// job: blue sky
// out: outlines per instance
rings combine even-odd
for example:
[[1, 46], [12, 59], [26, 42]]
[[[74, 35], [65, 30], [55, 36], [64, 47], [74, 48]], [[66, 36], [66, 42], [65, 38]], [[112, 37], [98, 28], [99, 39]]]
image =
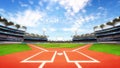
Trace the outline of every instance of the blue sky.
[[76, 32], [79, 34], [91, 33], [94, 32], [93, 29], [94, 26], [102, 24], [114, 19], [115, 18], [119, 16], [120, 16], [120, 0], [0, 0], [0, 15], [6, 18], [11, 21], [12, 21], [21, 25], [27, 26], [27, 32], [31, 33], [42, 34], [44, 30], [47, 36], [48, 35], [49, 40], [71, 40], [72, 37], [75, 33]]

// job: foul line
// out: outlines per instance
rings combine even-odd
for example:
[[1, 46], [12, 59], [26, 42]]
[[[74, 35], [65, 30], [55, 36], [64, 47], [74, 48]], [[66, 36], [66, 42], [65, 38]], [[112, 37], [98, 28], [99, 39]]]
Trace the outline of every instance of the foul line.
[[[36, 54], [25, 59], [26, 60], [20, 61], [23, 63], [35, 63], [48, 62], [53, 62], [55, 58], [57, 51], [55, 51], [51, 59], [52, 60], [34, 60], [36, 61], [30, 60], [30, 59], [44, 52], [42, 51], [43, 52], [36, 53]], [[52, 52], [52, 51], [51, 50], [51, 52]]]
[[34, 45], [30, 45], [38, 49], [40, 49], [44, 51], [49, 51], [45, 49]]
[[[96, 62], [97, 63], [101, 62], [83, 53], [78, 51], [76, 51], [78, 53], [92, 60], [92, 61], [83, 61], [83, 62], [87, 62], [87, 63], [90, 62], [91, 63], [91, 62]], [[82, 62], [82, 61], [81, 62]]]
[[64, 50], [63, 52], [67, 62], [70, 63], [75, 63], [78, 68], [82, 68], [80, 64], [78, 62], [74, 61], [70, 61], [66, 53], [65, 52]]
[[[42, 51], [37, 53], [27, 58], [20, 62], [23, 63], [41, 63], [39, 67], [37, 68], [43, 68], [46, 63], [50, 63], [54, 62], [55, 58], [57, 54], [57, 51], [49, 51], [43, 48], [37, 47], [39, 46], [31, 45], [32, 46], [38, 49], [44, 50]], [[81, 52], [80, 52], [76, 50], [82, 49], [88, 46], [89, 46], [91, 45], [87, 45], [73, 50], [68, 52], [76, 52], [92, 60], [80, 60], [82, 61], [78, 60], [80, 61], [76, 60], [70, 60], [66, 52], [68, 51], [63, 51], [64, 56], [67, 62], [70, 63], [74, 63], [78, 68], [82, 68], [82, 66], [78, 63], [97, 63], [101, 62], [97, 60]], [[33, 61], [31, 60], [30, 59], [44, 52], [54, 52], [54, 53], [51, 59], [49, 60], [37, 60]]]
[[46, 63], [47, 62], [42, 62], [42, 64], [37, 68], [43, 68], [43, 67]]
[[97, 63], [101, 62], [97, 60], [81, 52], [77, 51], [76, 52], [92, 60], [83, 60], [79, 61], [75, 60], [77, 61], [73, 60], [75, 61], [69, 59], [65, 51], [63, 51], [65, 57], [67, 62], [70, 63], [75, 63], [78, 68], [82, 68], [80, 64], [78, 63]]
[[84, 48], [88, 46], [91, 46], [89, 45], [85, 45], [87, 46], [83, 46], [79, 48], [73, 50], [71, 51], [76, 51]]
[[[43, 68], [43, 67], [46, 63], [50, 63], [54, 62], [55, 57], [57, 53], [57, 51], [54, 51], [54, 53], [51, 59], [52, 60], [43, 60], [45, 61], [41, 60], [38, 61], [34, 60], [36, 61], [29, 60], [32, 58], [44, 52], [45, 51], [41, 51], [41, 52], [34, 54], [36, 55], [31, 56], [26, 59], [20, 62], [23, 63], [41, 63], [39, 67], [37, 68]], [[51, 50], [51, 52], [52, 52], [52, 51]]]
[[44, 52], [45, 51], [41, 51], [41, 52], [35, 54], [27, 58], [20, 62], [28, 62], [28, 60]]
[[82, 68], [82, 67], [78, 62], [74, 62], [78, 68]]

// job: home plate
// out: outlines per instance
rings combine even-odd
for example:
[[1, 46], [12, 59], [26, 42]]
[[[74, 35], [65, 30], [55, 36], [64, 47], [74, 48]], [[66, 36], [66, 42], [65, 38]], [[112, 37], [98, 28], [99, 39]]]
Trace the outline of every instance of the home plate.
[[63, 55], [63, 53], [57, 53], [57, 55]]

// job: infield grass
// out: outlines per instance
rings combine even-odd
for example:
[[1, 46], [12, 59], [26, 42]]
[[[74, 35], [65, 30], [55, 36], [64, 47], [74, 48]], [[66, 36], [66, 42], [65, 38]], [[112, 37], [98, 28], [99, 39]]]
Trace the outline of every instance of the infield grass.
[[84, 45], [86, 44], [78, 43], [38, 43], [40, 44], [35, 44], [35, 45], [45, 48], [76, 48]]
[[100, 52], [103, 52], [111, 54], [118, 55], [120, 56], [120, 44], [107, 44], [101, 43], [98, 43], [94, 44], [88, 49]]
[[3, 56], [4, 55], [13, 53], [18, 52], [29, 50], [31, 50], [31, 48], [26, 44], [0, 44], [0, 56]]

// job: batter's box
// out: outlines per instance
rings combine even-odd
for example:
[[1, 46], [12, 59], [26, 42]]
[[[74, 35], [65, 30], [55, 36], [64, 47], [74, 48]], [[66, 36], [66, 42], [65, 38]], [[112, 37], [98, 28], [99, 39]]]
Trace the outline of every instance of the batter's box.
[[22, 61], [20, 62], [25, 63], [35, 63], [48, 62], [53, 62], [55, 58], [55, 56], [57, 52], [58, 51], [52, 52], [53, 51], [44, 52], [46, 51], [42, 51], [40, 52], [35, 54], [29, 57]]
[[68, 56], [69, 60], [74, 61], [80, 61], [87, 60], [91, 60], [91, 59], [79, 53], [74, 51], [75, 52], [66, 52], [67, 56]]
[[94, 63], [99, 62], [99, 61], [81, 52], [77, 51], [65, 52], [64, 50], [64, 54], [67, 62], [73, 62], [86, 63]]

